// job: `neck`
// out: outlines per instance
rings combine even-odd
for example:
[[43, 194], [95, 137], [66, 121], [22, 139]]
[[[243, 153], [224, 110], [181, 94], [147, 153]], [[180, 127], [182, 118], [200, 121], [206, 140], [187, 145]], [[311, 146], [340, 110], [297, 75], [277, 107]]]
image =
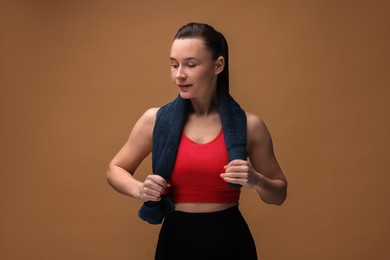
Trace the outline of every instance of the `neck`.
[[217, 96], [216, 92], [209, 98], [204, 98], [194, 99], [196, 98], [191, 99], [191, 103], [192, 105], [190, 111], [190, 112], [195, 114], [199, 116], [208, 116], [208, 115], [216, 113], [218, 110], [218, 103]]

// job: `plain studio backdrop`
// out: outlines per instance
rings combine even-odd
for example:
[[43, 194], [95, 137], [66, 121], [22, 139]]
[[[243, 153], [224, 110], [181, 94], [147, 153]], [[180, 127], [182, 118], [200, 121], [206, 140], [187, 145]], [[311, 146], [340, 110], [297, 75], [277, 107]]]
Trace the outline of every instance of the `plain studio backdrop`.
[[[271, 131], [277, 156], [289, 182], [289, 196], [282, 208], [263, 204], [253, 190], [243, 190], [240, 207], [253, 233], [261, 260], [323, 259], [327, 260], [390, 259], [390, 210], [389, 206], [390, 90], [390, 5], [388, 1], [224, 1], [156, 1], [4, 1], [0, 3], [0, 113], [1, 117], [0, 258], [9, 260], [128, 259], [152, 259], [160, 226], [149, 225], [136, 217], [140, 202], [120, 195], [107, 185], [105, 175], [108, 163], [126, 140], [134, 124], [146, 109], [166, 104], [178, 94], [170, 78], [169, 53], [173, 37], [180, 26], [192, 21], [209, 23], [225, 34], [230, 46], [231, 92], [244, 109], [262, 117]], [[152, 170], [149, 157], [136, 172], [137, 178], [142, 179]]]

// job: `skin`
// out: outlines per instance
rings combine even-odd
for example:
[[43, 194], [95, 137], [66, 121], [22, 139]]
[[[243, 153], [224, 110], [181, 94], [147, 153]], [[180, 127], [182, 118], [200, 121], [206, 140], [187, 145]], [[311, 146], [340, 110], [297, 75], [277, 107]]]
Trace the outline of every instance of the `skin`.
[[[224, 67], [224, 58], [220, 57], [216, 60], [212, 59], [211, 53], [205, 46], [202, 38], [192, 38], [188, 39], [177, 39], [172, 43], [170, 58], [172, 80], [177, 87], [182, 98], [190, 99], [192, 104], [184, 130], [188, 137], [198, 143], [206, 143], [215, 138], [221, 128], [221, 124], [217, 106], [216, 85], [218, 74], [222, 72]], [[277, 205], [281, 205], [285, 200], [287, 195], [287, 181], [278, 163], [274, 153], [270, 134], [263, 120], [255, 115], [246, 112], [247, 120], [247, 143], [248, 161], [240, 160], [234, 160], [225, 166], [225, 171], [219, 175], [225, 182], [241, 184], [245, 188], [254, 189], [265, 203]], [[144, 201], [159, 201], [162, 194], [169, 185], [161, 176], [149, 174], [143, 182], [135, 179], [133, 175], [140, 164], [151, 152], [152, 146], [152, 134], [156, 118], [156, 114], [159, 108], [151, 108], [142, 115], [133, 128], [127, 141], [110, 163], [107, 173], [107, 180], [114, 189], [123, 194]], [[238, 203], [179, 203], [175, 205], [177, 210], [188, 212], [210, 212], [222, 210], [237, 204]]]

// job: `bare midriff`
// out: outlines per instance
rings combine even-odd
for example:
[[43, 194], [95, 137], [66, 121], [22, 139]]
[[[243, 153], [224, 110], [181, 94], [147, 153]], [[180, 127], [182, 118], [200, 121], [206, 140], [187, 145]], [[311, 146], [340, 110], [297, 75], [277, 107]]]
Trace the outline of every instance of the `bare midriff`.
[[225, 210], [234, 206], [238, 205], [238, 202], [224, 203], [189, 203], [185, 202], [187, 203], [176, 203], [175, 206], [175, 210], [184, 212], [193, 213], [198, 213], [215, 212]]

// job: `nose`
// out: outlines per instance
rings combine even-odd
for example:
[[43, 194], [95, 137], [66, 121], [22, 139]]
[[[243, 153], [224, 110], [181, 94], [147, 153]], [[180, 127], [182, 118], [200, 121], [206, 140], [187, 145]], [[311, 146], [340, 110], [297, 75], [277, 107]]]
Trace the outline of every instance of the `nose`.
[[177, 79], [181, 80], [186, 78], [186, 76], [185, 72], [182, 67], [183, 66], [179, 66], [177, 69], [176, 75], [176, 79]]

